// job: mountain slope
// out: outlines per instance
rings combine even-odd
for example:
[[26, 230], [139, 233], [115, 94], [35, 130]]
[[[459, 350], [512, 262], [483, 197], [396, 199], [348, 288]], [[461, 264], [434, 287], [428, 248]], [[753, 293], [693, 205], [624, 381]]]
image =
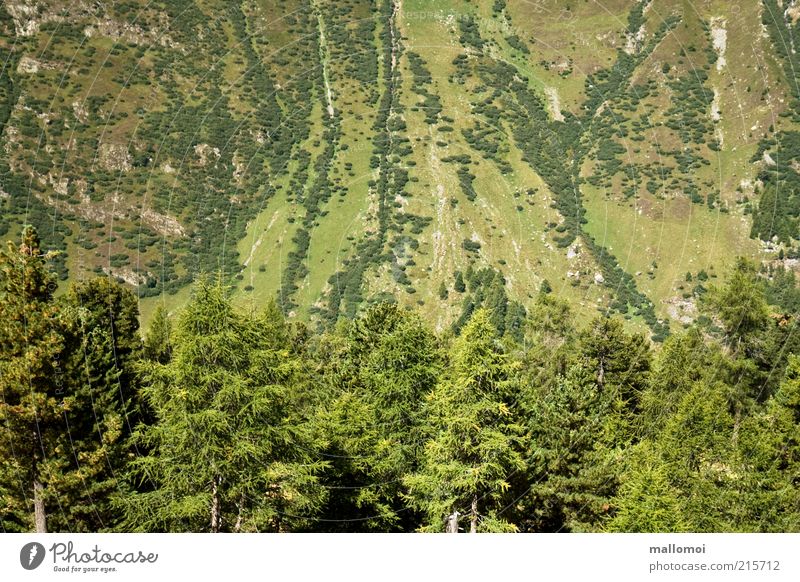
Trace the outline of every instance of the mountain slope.
[[658, 339], [697, 316], [698, 278], [715, 277], [739, 254], [794, 268], [800, 215], [800, 110], [796, 45], [800, 10], [796, 2], [671, 2], [664, 0], [593, 2], [464, 2], [405, 0], [329, 2], [302, 0], [125, 2], [112, 5], [6, 0], [0, 10], [0, 41], [4, 56], [0, 78], [0, 189], [4, 237], [15, 237], [23, 223], [34, 222], [49, 245], [65, 251], [57, 265], [64, 279], [105, 271], [137, 287], [145, 316], [156, 301], [179, 306], [195, 273], [221, 269], [235, 279], [241, 301], [277, 299], [287, 314], [324, 323], [355, 314], [367, 302], [391, 297], [416, 306], [442, 330], [484, 302], [498, 308], [509, 331], [545, 281], [584, 317], [609, 308]]

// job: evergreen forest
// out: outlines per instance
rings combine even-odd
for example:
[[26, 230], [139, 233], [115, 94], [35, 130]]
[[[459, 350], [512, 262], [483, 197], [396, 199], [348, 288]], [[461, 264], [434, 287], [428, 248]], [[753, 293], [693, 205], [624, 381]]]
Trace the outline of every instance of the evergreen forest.
[[[704, 324], [693, 325], [658, 344], [627, 329], [618, 315], [602, 313], [586, 325], [577, 325], [569, 305], [545, 286], [512, 328], [491, 295], [456, 327], [437, 334], [413, 308], [377, 301], [352, 318], [324, 328], [286, 320], [276, 301], [237, 307], [221, 274], [199, 276], [185, 307], [173, 315], [159, 308], [146, 331], [139, 328], [136, 297], [131, 290], [104, 276], [79, 282], [57, 297], [53, 252], [44, 249], [35, 228], [29, 227], [0, 256], [0, 521], [3, 532], [442, 532], [453, 515], [464, 532], [800, 532], [800, 362], [797, 312], [778, 308], [773, 299], [786, 297], [747, 260], [739, 259], [724, 285], [710, 285], [703, 297]], [[462, 278], [466, 293], [481, 285], [481, 275], [473, 271]]]

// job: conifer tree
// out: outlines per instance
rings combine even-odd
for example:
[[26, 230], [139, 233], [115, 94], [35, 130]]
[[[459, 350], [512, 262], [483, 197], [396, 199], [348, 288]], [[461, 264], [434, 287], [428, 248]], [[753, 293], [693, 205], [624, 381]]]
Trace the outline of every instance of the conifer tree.
[[455, 275], [454, 288], [456, 292], [463, 293], [466, 291], [466, 285], [461, 271], [457, 271]]
[[800, 532], [800, 359], [796, 356], [790, 356], [785, 378], [763, 411], [753, 414], [743, 421], [737, 445], [741, 477], [737, 490], [737, 529], [749, 531], [784, 532]]
[[735, 492], [740, 474], [734, 452], [734, 422], [725, 393], [727, 389], [719, 382], [712, 384], [705, 381], [695, 383], [682, 400], [675, 414], [671, 416], [657, 440], [657, 447], [672, 485], [679, 491], [680, 509], [691, 531], [730, 531], [734, 524], [733, 513], [737, 506], [737, 496]]
[[[37, 232], [31, 227], [24, 229], [21, 246], [2, 254], [2, 293], [0, 297], [0, 350], [0, 386], [3, 395], [0, 412], [6, 429], [0, 437], [3, 452], [0, 473], [7, 505], [3, 519], [5, 529], [27, 529], [32, 522], [37, 531], [106, 531], [114, 527], [117, 520], [111, 508], [111, 497], [121, 492], [117, 474], [123, 470], [125, 421], [136, 397], [133, 375], [133, 361], [139, 357], [138, 323], [135, 300], [130, 292], [104, 278], [74, 284], [67, 295], [57, 301], [52, 295], [56, 287], [46, 265], [50, 255], [41, 251]], [[32, 498], [35, 518], [29, 521], [24, 514]], [[7, 490], [9, 479], [16, 485]]]
[[565, 374], [574, 356], [575, 324], [567, 302], [547, 293], [540, 292], [528, 313], [526, 322], [524, 343], [525, 349], [522, 355], [525, 375], [529, 384], [543, 389], [550, 386], [560, 376]]
[[19, 247], [9, 242], [7, 251], [0, 253], [0, 386], [0, 424], [4, 427], [0, 434], [0, 476], [5, 500], [2, 517], [3, 530], [24, 531], [32, 528], [39, 533], [47, 531], [48, 512], [59, 510], [47, 504], [48, 498], [52, 499], [52, 492], [46, 490], [49, 483], [57, 482], [60, 476], [53, 463], [64, 443], [62, 413], [74, 404], [74, 396], [65, 391], [62, 358], [64, 325], [53, 299], [56, 284], [46, 265], [52, 255], [41, 250], [38, 234], [32, 226], [23, 230]]
[[420, 470], [406, 477], [409, 503], [423, 512], [426, 518], [423, 531], [443, 531], [446, 517], [457, 511], [467, 517], [470, 531], [511, 531], [516, 528], [499, 514], [508, 500], [510, 478], [524, 467], [520, 446], [521, 427], [517, 420], [514, 407], [514, 369], [507, 356], [498, 347], [498, 336], [486, 310], [478, 309], [453, 345], [452, 368], [447, 378], [440, 382], [429, 396], [427, 422], [431, 439], [426, 443]]
[[680, 500], [681, 492], [672, 485], [667, 467], [654, 450], [650, 442], [643, 442], [636, 446], [631, 455], [630, 466], [621, 476], [621, 483], [618, 494], [613, 503], [615, 514], [609, 521], [605, 529], [612, 532], [665, 533], [691, 531], [681, 512]]
[[[726, 351], [727, 357], [721, 359], [719, 368], [724, 374], [723, 380], [727, 389], [726, 396], [734, 415], [734, 439], [736, 439], [743, 420], [747, 413], [753, 409], [756, 403], [765, 401], [770, 391], [768, 378], [773, 373], [772, 364], [781, 370], [784, 366], [775, 355], [764, 352], [767, 348], [776, 346], [768, 340], [771, 330], [768, 304], [765, 299], [763, 285], [759, 280], [754, 264], [740, 257], [736, 263], [726, 284], [721, 287], [713, 286], [705, 296], [704, 308], [722, 328], [720, 333], [716, 333]], [[782, 345], [778, 354], [784, 350]]]
[[730, 277], [725, 286], [710, 288], [705, 300], [706, 306], [722, 325], [724, 333], [723, 339], [734, 355], [751, 356], [761, 347], [762, 333], [767, 327], [769, 319], [769, 312], [762, 287], [758, 282], [755, 266], [747, 260], [740, 258], [737, 262]]
[[171, 359], [172, 351], [171, 339], [172, 331], [172, 323], [169, 317], [166, 309], [163, 305], [159, 305], [155, 311], [143, 344], [144, 356], [147, 360], [165, 365]]
[[316, 455], [320, 444], [316, 431], [308, 423], [301, 405], [308, 387], [302, 383], [302, 364], [285, 349], [276, 346], [269, 317], [245, 318], [234, 309], [222, 285], [201, 281], [180, 318], [174, 335], [172, 359], [167, 364], [149, 363], [144, 366], [144, 393], [155, 414], [155, 424], [141, 427], [136, 440], [150, 453], [133, 461], [135, 475], [152, 483], [153, 488], [121, 500], [129, 526], [137, 530], [204, 531], [279, 531], [304, 526], [324, 499], [315, 475], [324, 467]]
[[774, 458], [782, 475], [779, 498], [783, 517], [775, 531], [800, 531], [800, 356], [790, 356], [784, 380], [770, 402], [768, 408], [768, 414], [774, 421], [774, 435], [778, 442], [773, 441]]
[[124, 482], [118, 478], [124, 471], [127, 438], [140, 418], [141, 405], [135, 379], [135, 363], [141, 356], [141, 341], [138, 332], [138, 311], [135, 297], [132, 292], [106, 277], [98, 277], [72, 284], [68, 292], [59, 302], [65, 327], [65, 354], [63, 361], [67, 379], [66, 385], [74, 404], [63, 412], [66, 436], [69, 440], [69, 451], [59, 457], [61, 473], [73, 472], [71, 479], [65, 479], [59, 489], [63, 512], [53, 516], [55, 528], [64, 531], [101, 531], [113, 528], [119, 518], [111, 507], [111, 497], [125, 492]]
[[423, 439], [423, 421], [421, 411], [424, 396], [432, 389], [441, 370], [440, 360], [434, 335], [416, 314], [402, 310], [395, 304], [376, 304], [348, 327], [344, 340], [345, 348], [341, 364], [326, 373], [326, 381], [340, 385], [340, 390], [328, 409], [327, 423], [330, 428], [336, 470], [330, 474], [330, 485], [336, 487], [351, 487], [340, 491], [334, 518], [341, 520], [350, 516], [356, 519], [360, 529], [393, 530], [407, 531], [415, 527], [416, 517], [407, 507], [403, 498], [402, 476], [416, 470]]
[[596, 381], [595, 370], [590, 370], [580, 364], [575, 364], [550, 387], [542, 391], [536, 390], [526, 394], [522, 401], [528, 428], [527, 444], [528, 490], [519, 508], [519, 520], [526, 531], [592, 531], [600, 528], [602, 522], [608, 515], [611, 497], [615, 494], [616, 481], [615, 470], [618, 463], [617, 436], [614, 432], [619, 423], [615, 418], [615, 401], [607, 391], [601, 390]]
[[589, 367], [596, 372], [596, 383], [601, 390], [609, 390], [627, 406], [636, 410], [641, 392], [645, 386], [650, 367], [650, 352], [648, 343], [641, 334], [628, 334], [619, 319], [600, 316], [593, 321], [580, 337], [580, 352]]
[[585, 368], [593, 371], [597, 387], [615, 402], [615, 413], [611, 418], [619, 424], [612, 429], [618, 442], [622, 444], [634, 438], [635, 426], [635, 417], [640, 411], [640, 401], [649, 376], [651, 355], [649, 344], [642, 334], [627, 334], [620, 319], [599, 316], [579, 336], [578, 349]]
[[63, 302], [71, 317], [71, 331], [69, 335], [71, 361], [76, 367], [74, 375], [88, 388], [92, 386], [92, 400], [107, 410], [115, 410], [124, 417], [129, 431], [138, 422], [142, 405], [140, 401], [135, 378], [135, 366], [142, 356], [142, 341], [139, 333], [138, 310], [136, 297], [130, 290], [106, 277], [97, 277], [84, 281], [73, 283]]
[[702, 335], [697, 328], [692, 328], [683, 333], [671, 335], [665, 342], [657, 357], [652, 371], [648, 379], [647, 386], [642, 395], [642, 416], [639, 422], [646, 434], [657, 434], [668, 420], [676, 411], [680, 403], [696, 382], [707, 376], [719, 373], [719, 369], [710, 348], [704, 344]]

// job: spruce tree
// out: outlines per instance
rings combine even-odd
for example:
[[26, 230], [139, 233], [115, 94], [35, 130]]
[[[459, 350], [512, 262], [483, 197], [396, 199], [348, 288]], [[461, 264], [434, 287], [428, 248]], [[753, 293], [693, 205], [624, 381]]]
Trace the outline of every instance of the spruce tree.
[[616, 411], [613, 396], [600, 388], [596, 381], [596, 371], [575, 363], [567, 373], [545, 390], [528, 389], [522, 401], [527, 421], [527, 444], [528, 484], [527, 491], [518, 508], [519, 520], [525, 531], [591, 531], [600, 529], [603, 520], [609, 515], [610, 499], [615, 494], [616, 480], [615, 470], [619, 460]]
[[628, 468], [621, 474], [621, 484], [617, 495], [612, 503], [616, 511], [604, 530], [614, 532], [651, 533], [666, 533], [691, 531], [681, 511], [680, 501], [681, 493], [671, 482], [668, 468], [662, 461], [649, 442], [643, 442], [636, 446], [632, 453]]
[[651, 353], [646, 339], [640, 334], [628, 334], [619, 319], [600, 316], [593, 321], [581, 335], [579, 345], [581, 355], [589, 368], [595, 370], [597, 386], [602, 390], [609, 390], [627, 406], [632, 409], [637, 409], [640, 395], [645, 386], [650, 368]]
[[680, 511], [691, 530], [708, 532], [719, 531], [732, 531], [735, 523], [734, 513], [737, 509], [737, 496], [735, 492], [741, 475], [734, 452], [734, 422], [726, 396], [726, 387], [719, 382], [698, 381], [685, 396], [657, 439], [656, 446], [660, 454], [671, 483], [679, 492]]
[[61, 472], [73, 471], [73, 477], [62, 484], [59, 491], [63, 512], [53, 516], [56, 529], [71, 531], [102, 531], [114, 528], [119, 518], [111, 506], [111, 497], [125, 493], [124, 481], [117, 477], [123, 474], [127, 447], [126, 439], [142, 416], [135, 374], [135, 363], [141, 356], [141, 342], [138, 330], [138, 312], [136, 299], [132, 292], [106, 277], [99, 277], [71, 284], [68, 292], [59, 302], [65, 327], [65, 355], [63, 359], [67, 380], [67, 387], [75, 404], [62, 412], [70, 449], [60, 457]]
[[156, 363], [165, 364], [171, 359], [172, 351], [171, 339], [172, 331], [172, 323], [169, 317], [166, 309], [163, 305], [159, 305], [155, 311], [143, 344], [144, 356], [146, 359]]
[[776, 393], [767, 403], [764, 410], [750, 416], [743, 421], [737, 445], [741, 477], [737, 491], [738, 522], [737, 529], [749, 531], [782, 532], [800, 532], [800, 359], [796, 356], [790, 356], [786, 374]]
[[709, 347], [705, 345], [702, 335], [697, 328], [692, 328], [683, 333], [675, 334], [667, 339], [658, 355], [642, 396], [642, 415], [639, 422], [645, 434], [657, 434], [668, 420], [676, 411], [680, 403], [696, 382], [707, 376], [719, 373], [719, 368], [715, 364], [714, 355]]
[[747, 260], [740, 258], [734, 267], [730, 277], [723, 287], [711, 287], [705, 297], [705, 306], [722, 325], [724, 342], [735, 356], [752, 356], [762, 347], [762, 334], [768, 326], [769, 312], [763, 289], [758, 280], [755, 266]]
[[776, 429], [773, 433], [777, 439], [773, 444], [774, 458], [782, 475], [780, 490], [785, 497], [781, 496], [783, 531], [800, 531], [800, 356], [794, 355], [790, 357], [784, 380], [768, 405], [768, 413], [774, 421]]
[[574, 357], [575, 339], [575, 324], [567, 302], [547, 293], [540, 293], [531, 307], [526, 320], [524, 341], [525, 349], [522, 356], [524, 369], [523, 373], [529, 384], [543, 389], [551, 386], [558, 377], [565, 374]]
[[612, 418], [618, 424], [613, 430], [619, 443], [623, 444], [633, 439], [636, 425], [635, 417], [640, 411], [640, 401], [647, 384], [650, 369], [651, 353], [648, 340], [641, 334], [629, 334], [619, 319], [599, 316], [579, 335], [578, 348], [585, 369], [593, 371], [597, 388], [615, 402], [615, 414]]
[[71, 329], [68, 337], [71, 361], [75, 366], [74, 376], [88, 389], [92, 390], [91, 399], [105, 410], [114, 410], [124, 417], [128, 435], [141, 418], [142, 404], [138, 390], [135, 367], [142, 356], [142, 341], [139, 332], [137, 297], [128, 289], [106, 277], [97, 277], [84, 281], [73, 283], [62, 301], [71, 318]]

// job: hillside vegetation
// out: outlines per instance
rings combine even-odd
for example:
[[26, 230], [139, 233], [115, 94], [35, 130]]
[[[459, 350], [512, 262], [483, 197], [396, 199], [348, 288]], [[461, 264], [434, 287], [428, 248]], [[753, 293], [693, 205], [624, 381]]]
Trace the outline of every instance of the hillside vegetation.
[[[62, 251], [52, 262], [62, 283], [106, 273], [135, 290], [145, 322], [159, 303], [174, 311], [187, 301], [189, 283], [200, 273], [223, 272], [236, 286], [236, 303], [262, 305], [274, 298], [286, 317], [327, 326], [383, 300], [413, 307], [438, 330], [460, 329], [472, 311], [487, 303], [508, 313], [508, 325], [532, 306], [543, 284], [568, 301], [581, 323], [602, 312], [622, 315], [630, 329], [659, 341], [699, 318], [700, 281], [724, 277], [739, 255], [759, 262], [765, 275], [797, 269], [800, 210], [800, 87], [797, 80], [800, 6], [793, 0], [675, 2], [670, 0], [546, 1], [346, 0], [187, 0], [114, 2], [4, 0], [0, 7], [0, 233], [15, 240], [24, 224], [36, 225], [47, 248]], [[480, 282], [463, 291], [467, 270]]]

